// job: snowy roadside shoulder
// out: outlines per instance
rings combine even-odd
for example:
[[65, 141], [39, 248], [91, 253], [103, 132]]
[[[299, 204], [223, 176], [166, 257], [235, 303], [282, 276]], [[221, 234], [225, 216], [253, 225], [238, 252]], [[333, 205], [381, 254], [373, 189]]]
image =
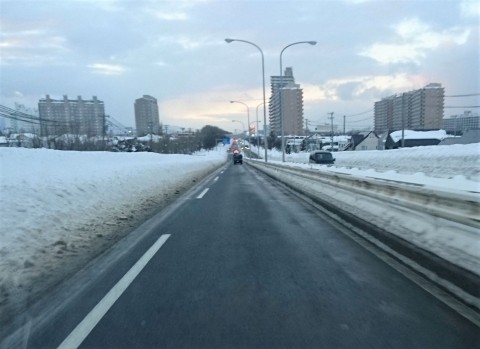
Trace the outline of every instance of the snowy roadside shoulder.
[[[343, 173], [349, 169], [374, 171], [378, 173], [386, 173], [386, 176], [423, 174], [430, 178], [436, 178], [451, 179], [458, 176], [473, 182], [480, 182], [480, 143], [467, 144], [443, 145], [418, 147], [389, 150], [350, 151], [336, 152], [332, 153], [336, 160], [331, 169], [342, 168]], [[316, 168], [327, 168], [327, 165], [315, 165], [309, 164], [309, 152], [286, 154], [286, 163], [299, 166], [310, 166]], [[278, 151], [269, 151], [269, 160], [281, 161], [282, 153]]]
[[23, 307], [44, 290], [70, 274], [117, 241], [154, 212], [167, 204], [182, 192], [226, 162], [226, 151], [222, 148], [217, 151], [205, 151], [189, 155], [169, 155], [149, 153], [66, 152], [42, 149], [4, 148], [0, 152], [1, 175], [0, 190], [1, 195], [0, 272], [0, 323]]

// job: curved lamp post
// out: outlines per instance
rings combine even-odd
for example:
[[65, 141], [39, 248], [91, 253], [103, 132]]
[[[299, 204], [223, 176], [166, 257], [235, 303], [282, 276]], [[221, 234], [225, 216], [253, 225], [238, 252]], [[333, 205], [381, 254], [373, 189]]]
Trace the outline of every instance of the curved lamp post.
[[242, 130], [244, 134], [245, 132], [245, 126], [243, 122], [239, 120], [232, 120], [232, 122], [236, 122], [241, 123], [242, 126]]
[[[237, 103], [241, 104], [245, 106], [247, 110], [247, 120], [248, 126], [249, 128], [250, 126], [249, 109], [248, 105], [246, 103], [239, 101], [233, 101], [233, 100], [229, 102], [232, 103]], [[248, 127], [248, 138], [249, 144], [250, 142], [250, 130]]]
[[284, 122], [282, 106], [282, 95], [281, 90], [283, 87], [283, 75], [282, 60], [282, 56], [284, 51], [291, 46], [301, 44], [305, 44], [316, 45], [317, 41], [298, 41], [300, 42], [295, 42], [290, 44], [286, 46], [281, 50], [280, 57], [280, 76], [279, 97], [279, 109], [281, 124], [281, 129], [282, 151], [282, 162], [285, 162], [285, 151], [284, 126]]
[[[263, 52], [259, 46], [252, 42], [244, 40], [239, 39], [235, 39], [227, 38], [224, 40], [228, 43], [230, 43], [234, 41], [243, 42], [254, 46], [259, 50], [261, 54], [262, 64], [262, 74], [263, 96], [263, 101], [264, 105], [266, 103], [265, 96], [265, 77], [264, 60], [264, 56]], [[266, 129], [267, 125], [266, 114], [266, 110], [264, 107], [264, 122], [265, 144], [265, 162], [267, 162], [267, 144]]]

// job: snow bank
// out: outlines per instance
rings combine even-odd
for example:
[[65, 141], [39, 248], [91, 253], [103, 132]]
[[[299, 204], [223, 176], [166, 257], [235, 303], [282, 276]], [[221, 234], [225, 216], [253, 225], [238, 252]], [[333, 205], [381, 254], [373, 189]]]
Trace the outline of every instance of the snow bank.
[[[451, 179], [459, 176], [458, 180], [465, 179], [480, 182], [480, 143], [474, 144], [464, 144], [416, 147], [391, 150], [355, 151], [335, 152], [334, 156], [336, 159], [334, 167], [338, 168], [366, 170], [373, 170], [377, 172], [385, 172], [389, 171], [389, 176], [394, 176], [397, 174], [423, 174], [428, 177]], [[298, 153], [294, 154], [287, 154], [285, 158], [287, 162], [308, 164], [309, 153]], [[282, 157], [281, 152], [273, 151], [269, 153], [269, 159], [274, 160], [281, 161]]]
[[[29, 288], [25, 293], [31, 296], [32, 288], [42, 289], [42, 283], [52, 283], [66, 271], [61, 269], [71, 262], [78, 266], [116, 241], [158, 208], [226, 161], [226, 150], [220, 146], [218, 151], [200, 152], [193, 155], [166, 155], [150, 153], [67, 152], [43, 149], [0, 148], [1, 179], [0, 184], [1, 201], [0, 260], [0, 305], [4, 304], [13, 290]], [[6, 313], [0, 307], [0, 313]]]

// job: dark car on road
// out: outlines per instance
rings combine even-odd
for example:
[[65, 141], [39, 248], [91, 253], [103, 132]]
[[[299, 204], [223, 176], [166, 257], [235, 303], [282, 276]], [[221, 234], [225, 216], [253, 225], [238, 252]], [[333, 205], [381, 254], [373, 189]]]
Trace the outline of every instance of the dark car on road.
[[243, 155], [239, 153], [235, 153], [234, 155], [233, 153], [233, 161], [234, 165], [238, 163], [241, 164], [243, 164]]
[[322, 164], [332, 164], [336, 161], [331, 152], [327, 151], [315, 151], [311, 153], [310, 154], [309, 159], [309, 163]]

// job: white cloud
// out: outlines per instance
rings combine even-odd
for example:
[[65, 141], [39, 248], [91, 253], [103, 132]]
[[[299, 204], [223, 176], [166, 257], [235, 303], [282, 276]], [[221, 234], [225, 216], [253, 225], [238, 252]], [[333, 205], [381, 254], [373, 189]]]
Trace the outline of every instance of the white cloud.
[[480, 17], [480, 2], [477, 0], [464, 0], [460, 2], [460, 11], [463, 17]]
[[[262, 102], [261, 98], [262, 92], [261, 88], [249, 90], [245, 91], [237, 86], [222, 86], [222, 87], [195, 94], [183, 95], [173, 99], [163, 101], [159, 103], [160, 115], [162, 122], [172, 123], [189, 124], [199, 127], [212, 123], [220, 127], [227, 129], [232, 129], [235, 125], [232, 126], [232, 120], [237, 119], [243, 121], [247, 126], [247, 115], [245, 106], [235, 103], [230, 103], [231, 100], [241, 101], [245, 103], [249, 106], [250, 116], [250, 122], [256, 121], [256, 107]], [[263, 120], [263, 108], [258, 107], [259, 119]], [[239, 95], [239, 89], [243, 92]], [[268, 117], [268, 108], [267, 110], [267, 119]]]
[[164, 67], [167, 66], [167, 63], [163, 61], [159, 60], [160, 61], [157, 61], [153, 64], [160, 67]]
[[390, 43], [375, 43], [359, 52], [359, 55], [365, 56], [373, 59], [382, 64], [411, 63], [420, 64], [423, 59], [426, 58], [428, 53], [443, 45], [462, 45], [466, 43], [471, 30], [456, 27], [445, 30], [436, 33], [429, 25], [416, 18], [411, 18], [404, 20], [394, 27], [395, 36]]
[[69, 51], [66, 38], [60, 35], [55, 34], [49, 30], [45, 29], [29, 29], [27, 28], [20, 30], [15, 29], [7, 23], [0, 34], [0, 59], [2, 64], [11, 64], [9, 63], [32, 65], [39, 65], [47, 63], [51, 64], [57, 59], [60, 61], [59, 57]]
[[363, 95], [369, 91], [373, 91], [380, 96], [386, 93], [390, 94], [413, 90], [425, 86], [428, 82], [424, 76], [418, 75], [397, 74], [395, 75], [361, 76], [346, 77], [341, 79], [331, 79], [320, 85], [302, 84], [304, 91], [304, 103], [316, 103], [324, 101], [340, 101], [342, 98], [340, 91], [343, 87], [351, 86], [350, 99], [361, 99]]
[[153, 14], [157, 17], [162, 20], [169, 21], [183, 21], [188, 19], [190, 17], [184, 12], [170, 12], [158, 11]]
[[95, 73], [106, 75], [119, 75], [123, 74], [126, 70], [126, 68], [120, 65], [112, 64], [108, 64], [94, 63], [96, 64], [92, 64], [88, 65], [88, 68], [93, 69], [91, 70]]
[[159, 44], [173, 44], [181, 46], [184, 50], [193, 50], [205, 46], [219, 45], [223, 44], [221, 40], [212, 40], [206, 37], [192, 38], [185, 36], [177, 35], [179, 36], [161, 36], [156, 39]]

